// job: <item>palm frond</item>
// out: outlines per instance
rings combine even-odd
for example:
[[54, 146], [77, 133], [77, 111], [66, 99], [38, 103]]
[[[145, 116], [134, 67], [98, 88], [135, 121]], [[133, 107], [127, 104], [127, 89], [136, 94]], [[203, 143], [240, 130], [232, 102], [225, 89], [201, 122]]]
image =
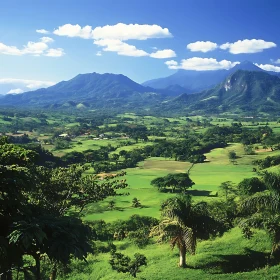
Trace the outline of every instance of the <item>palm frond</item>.
[[197, 239], [192, 229], [187, 227], [185, 227], [183, 231], [183, 235], [182, 237], [185, 244], [186, 249], [190, 254], [194, 255], [196, 250], [197, 240]]
[[250, 227], [258, 229], [262, 229], [264, 226], [264, 218], [262, 213], [256, 213], [246, 218], [243, 218], [238, 224], [241, 229], [245, 228]]
[[261, 209], [268, 209], [272, 211], [278, 210], [280, 206], [280, 202], [279, 198], [280, 198], [277, 194], [273, 194], [266, 192], [264, 193], [258, 193], [243, 200], [240, 206], [241, 213], [253, 213]]

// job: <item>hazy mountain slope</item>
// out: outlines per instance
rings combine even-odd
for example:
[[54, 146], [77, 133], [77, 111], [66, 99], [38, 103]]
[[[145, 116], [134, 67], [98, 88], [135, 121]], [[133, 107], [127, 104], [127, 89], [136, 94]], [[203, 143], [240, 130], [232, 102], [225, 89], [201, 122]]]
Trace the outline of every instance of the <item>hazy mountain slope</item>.
[[[226, 77], [235, 72], [239, 70], [255, 71], [266, 72], [249, 61], [245, 61], [241, 63], [228, 70], [201, 71], [182, 70], [178, 70], [177, 72], [170, 76], [163, 78], [147, 81], [141, 85], [152, 87], [157, 89], [161, 89], [166, 88], [173, 85], [177, 85], [182, 87], [186, 89], [186, 91], [190, 93], [199, 92], [203, 90], [212, 88], [219, 83], [221, 83]], [[267, 72], [272, 75], [280, 76], [280, 73], [272, 72]]]
[[20, 104], [28, 104], [43, 105], [59, 103], [64, 103], [69, 101], [82, 102], [87, 102], [94, 106], [113, 105], [111, 104], [122, 102], [138, 102], [147, 100], [148, 95], [151, 101], [160, 98], [160, 94], [155, 90], [151, 88], [145, 87], [131, 80], [127, 77], [123, 75], [90, 73], [92, 74], [80, 74], [68, 81], [63, 81], [55, 85], [45, 89], [38, 89], [38, 90], [17, 95], [10, 95], [1, 99], [1, 103], [6, 104], [11, 104], [15, 105]]
[[259, 71], [247, 71], [239, 70], [230, 75], [221, 83], [214, 88], [197, 94], [184, 94], [164, 104], [165, 108], [185, 108], [189, 110], [196, 110], [218, 112], [230, 111], [232, 112], [257, 111], [268, 112], [277, 111], [280, 107], [280, 79], [276, 76], [271, 75], [267, 73]]

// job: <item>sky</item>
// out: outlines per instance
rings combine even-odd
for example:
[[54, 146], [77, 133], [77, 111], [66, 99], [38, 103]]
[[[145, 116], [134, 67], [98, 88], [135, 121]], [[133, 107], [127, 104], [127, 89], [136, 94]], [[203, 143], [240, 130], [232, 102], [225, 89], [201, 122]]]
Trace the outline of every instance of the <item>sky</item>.
[[242, 61], [249, 60], [265, 70], [280, 72], [280, 0], [274, 0], [82, 0], [0, 0], [0, 94], [22, 92], [52, 85], [63, 80], [68, 80], [82, 73], [108, 73], [123, 74], [139, 83], [152, 79], [171, 75], [180, 69], [198, 71], [211, 71], [219, 69], [229, 69]]

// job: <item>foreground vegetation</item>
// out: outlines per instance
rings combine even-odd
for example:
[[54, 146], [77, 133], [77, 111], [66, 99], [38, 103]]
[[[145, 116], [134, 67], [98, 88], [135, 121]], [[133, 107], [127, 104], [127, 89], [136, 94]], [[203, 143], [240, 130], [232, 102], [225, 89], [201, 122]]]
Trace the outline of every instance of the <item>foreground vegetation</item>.
[[279, 174], [280, 152], [280, 126], [277, 120], [261, 117], [251, 119], [232, 117], [207, 117], [195, 116], [168, 118], [130, 114], [105, 116], [90, 112], [86, 115], [78, 112], [76, 116], [65, 113], [59, 115], [52, 112], [19, 112], [5, 111], [0, 117], [2, 135], [0, 149], [0, 166], [1, 170], [0, 193], [1, 204], [0, 209], [1, 228], [0, 235], [0, 279], [132, 279], [136, 277], [143, 279], [277, 279], [280, 272], [280, 241], [279, 237], [280, 179]]

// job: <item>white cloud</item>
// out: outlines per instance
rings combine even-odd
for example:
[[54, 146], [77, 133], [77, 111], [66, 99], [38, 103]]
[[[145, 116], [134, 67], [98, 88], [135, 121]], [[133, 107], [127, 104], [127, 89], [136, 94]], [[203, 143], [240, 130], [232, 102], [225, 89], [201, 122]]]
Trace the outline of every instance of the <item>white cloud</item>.
[[100, 40], [95, 40], [94, 43], [95, 44], [99, 46], [103, 47], [103, 51], [113, 52], [117, 52], [117, 54], [125, 56], [134, 56], [137, 57], [146, 56], [150, 55], [146, 52], [142, 50], [137, 49], [135, 46], [127, 44], [127, 43], [120, 41], [122, 40], [110, 39], [104, 39]]
[[99, 50], [96, 54], [96, 56], [102, 56], [102, 52], [100, 51]]
[[3, 53], [1, 54], [12, 55], [22, 55], [21, 49], [20, 51], [17, 47], [13, 46], [8, 46], [0, 42], [0, 54]]
[[92, 39], [93, 37], [92, 31], [93, 31], [91, 26], [88, 25], [84, 27], [81, 27], [81, 26], [77, 24], [75, 25], [70, 24], [66, 24], [62, 26], [59, 26], [59, 28], [55, 30], [54, 31], [53, 33], [59, 36], [75, 37], [79, 37], [85, 39]]
[[217, 49], [218, 45], [215, 43], [208, 41], [196, 41], [198, 42], [191, 43], [187, 45], [187, 49], [188, 49], [193, 52], [203, 52], [205, 53]]
[[267, 49], [278, 46], [273, 42], [267, 42], [263, 40], [259, 39], [254, 39], [250, 40], [246, 39], [244, 40], [238, 40], [237, 42], [231, 43], [228, 42], [220, 46], [221, 49], [226, 50], [228, 49], [230, 53], [234, 54], [247, 53], [256, 53], [261, 52], [265, 49]]
[[[93, 29], [90, 25], [83, 27], [79, 25], [66, 24], [57, 28], [53, 33], [60, 36], [77, 37], [85, 39], [93, 39], [95, 45], [103, 47], [102, 51], [116, 52], [118, 55], [139, 57], [144, 56], [150, 56], [156, 58], [167, 58], [177, 56], [172, 50], [165, 50], [151, 54], [150, 54], [143, 50], [139, 49], [138, 50], [136, 46], [123, 42], [129, 40], [144, 40], [152, 38], [161, 38], [172, 37], [172, 35], [167, 28], [163, 28], [159, 25], [137, 24], [128, 24], [120, 23], [113, 25], [99, 26]], [[96, 56], [100, 56], [99, 51]], [[173, 53], [169, 52], [172, 51]]]
[[44, 51], [48, 49], [48, 45], [46, 43], [42, 42], [31, 42], [31, 41], [27, 43], [28, 44], [23, 47], [25, 48], [21, 50], [22, 54], [29, 54], [36, 55], [40, 55], [44, 53]]
[[208, 58], [192, 57], [194, 58], [185, 59], [181, 60], [181, 62], [179, 65], [176, 61], [172, 60], [164, 63], [167, 64], [169, 69], [182, 69], [186, 70], [203, 71], [218, 70], [225, 69], [229, 69], [240, 63], [241, 62], [233, 62], [225, 60], [219, 61], [213, 58]]
[[17, 89], [11, 89], [11, 90], [6, 93], [8, 94], [19, 94], [24, 92], [25, 91], [19, 88], [15, 88]]
[[61, 48], [54, 49], [52, 48], [50, 49], [48, 49], [44, 55], [50, 57], [60, 57], [64, 55], [65, 55], [65, 53], [63, 49]]
[[50, 43], [54, 42], [54, 39], [53, 39], [49, 37], [43, 37], [39, 39], [42, 41], [40, 42], [46, 43]]
[[178, 62], [174, 60], [169, 60], [171, 61], [166, 61], [165, 64], [167, 65], [169, 69], [178, 69], [177, 66], [178, 66]]
[[164, 58], [169, 58], [176, 57], [176, 53], [173, 50], [169, 49], [165, 49], [163, 50], [159, 50], [155, 52], [150, 54], [150, 57], [161, 59]]
[[30, 41], [20, 49], [14, 46], [8, 46], [2, 43], [0, 43], [0, 54], [13, 55], [17, 55], [19, 56], [29, 54], [29, 55], [38, 56], [44, 55], [45, 56], [59, 57], [65, 54], [63, 49], [61, 48], [53, 49], [49, 49], [49, 45], [47, 45], [54, 42], [53, 38], [47, 37], [41, 37], [39, 42], [34, 42]]
[[76, 37], [80, 37], [86, 39], [93, 39], [97, 40], [104, 39], [112, 39], [124, 41], [133, 39], [138, 40], [145, 40], [151, 38], [159, 38], [172, 37], [172, 35], [167, 28], [163, 28], [157, 25], [151, 25], [143, 24], [145, 25], [135, 24], [129, 24], [119, 23], [114, 25], [99, 26], [93, 29], [89, 25], [82, 27], [79, 25], [66, 24], [57, 28], [53, 33], [60, 36]]
[[45, 34], [49, 34], [50, 32], [44, 29], [37, 29], [36, 32], [38, 33]]
[[276, 66], [268, 64], [259, 64], [255, 63], [255, 65], [264, 70], [267, 71], [280, 72], [280, 67], [278, 66]]
[[280, 59], [278, 59], [273, 63], [280, 64]]
[[101, 27], [100, 26], [95, 28], [92, 33], [94, 39], [101, 39], [108, 38], [106, 39], [129, 40], [133, 39], [137, 40], [145, 40], [151, 38], [161, 38], [172, 37], [172, 35], [167, 28], [163, 28], [158, 25], [150, 25], [146, 24], [142, 25], [138, 24], [129, 24], [119, 23], [115, 25], [108, 25]]
[[6, 78], [1, 78], [0, 80], [0, 84], [14, 84], [21, 85], [26, 88], [30, 90], [33, 90], [38, 88], [47, 87], [54, 85], [55, 83], [51, 81], [30, 80], [24, 79]]

